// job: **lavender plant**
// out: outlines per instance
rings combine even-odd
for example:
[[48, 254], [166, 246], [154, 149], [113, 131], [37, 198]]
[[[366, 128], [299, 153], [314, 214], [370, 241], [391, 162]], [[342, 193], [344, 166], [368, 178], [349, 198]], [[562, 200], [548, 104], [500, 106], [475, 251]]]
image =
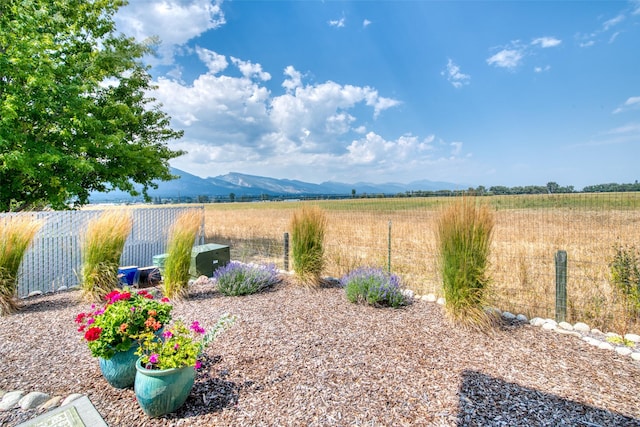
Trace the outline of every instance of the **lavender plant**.
[[396, 308], [407, 303], [406, 299], [402, 292], [401, 287], [400, 279], [397, 275], [385, 272], [382, 269], [366, 267], [357, 269], [340, 278], [340, 284], [344, 287], [347, 299], [353, 303], [364, 303], [375, 306], [388, 306]]
[[235, 261], [233, 261], [223, 267], [219, 268], [215, 271], [213, 276], [216, 281], [218, 290], [223, 294], [229, 296], [236, 296], [253, 294], [264, 290], [277, 284], [280, 280], [279, 274], [274, 265], [266, 265], [246, 264]]

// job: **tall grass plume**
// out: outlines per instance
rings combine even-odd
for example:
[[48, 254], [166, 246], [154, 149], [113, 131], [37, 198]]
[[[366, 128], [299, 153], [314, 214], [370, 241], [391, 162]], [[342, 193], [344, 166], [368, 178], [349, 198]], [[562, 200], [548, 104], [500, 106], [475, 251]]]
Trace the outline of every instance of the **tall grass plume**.
[[487, 206], [480, 206], [474, 200], [465, 197], [459, 201], [454, 202], [443, 210], [437, 221], [437, 242], [439, 253], [439, 265], [447, 314], [456, 323], [476, 329], [484, 329], [491, 324], [490, 315], [485, 312], [487, 297], [487, 290], [490, 280], [487, 271], [494, 220], [493, 215]]
[[163, 280], [161, 286], [162, 291], [165, 296], [174, 299], [178, 299], [186, 297], [188, 293], [188, 283], [190, 275], [189, 271], [190, 269], [192, 250], [203, 220], [202, 213], [198, 210], [189, 210], [179, 216], [169, 231], [169, 237], [167, 251], [167, 256], [164, 267]]
[[16, 217], [9, 217], [5, 219], [0, 219], [0, 315], [8, 315], [18, 310], [17, 293], [18, 271], [23, 257], [28, 248], [31, 241], [42, 225], [41, 222], [30, 218]]
[[81, 275], [81, 291], [83, 300], [100, 301], [118, 285], [117, 273], [126, 240], [131, 232], [133, 223], [131, 212], [120, 210], [108, 210], [89, 221], [81, 245], [82, 257], [83, 261]]
[[307, 206], [303, 206], [302, 208], [294, 212], [290, 223], [291, 233], [291, 242], [292, 256], [294, 272], [300, 283], [304, 286], [312, 288], [318, 287], [321, 283], [321, 275], [324, 268], [324, 241], [327, 224], [327, 218], [325, 212], [316, 206], [311, 207]]

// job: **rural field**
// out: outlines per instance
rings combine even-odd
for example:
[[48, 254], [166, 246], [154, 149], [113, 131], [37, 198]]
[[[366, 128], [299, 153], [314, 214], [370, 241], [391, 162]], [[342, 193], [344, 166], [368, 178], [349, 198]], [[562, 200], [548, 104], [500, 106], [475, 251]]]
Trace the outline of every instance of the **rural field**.
[[[639, 324], [624, 314], [625, 304], [610, 283], [610, 263], [618, 246], [637, 248], [640, 244], [640, 195], [636, 193], [600, 193], [593, 194], [526, 195], [477, 197], [477, 202], [491, 205], [495, 215], [490, 272], [492, 279], [492, 300], [496, 307], [532, 317], [555, 317], [555, 257], [558, 250], [567, 252], [567, 320], [571, 322], [583, 321], [594, 327], [621, 333], [638, 329]], [[325, 245], [326, 275], [338, 277], [358, 266], [379, 266], [400, 275], [405, 285], [420, 294], [440, 293], [435, 242], [435, 226], [440, 210], [456, 198], [378, 198], [334, 200], [207, 204], [205, 208], [205, 232], [207, 242], [230, 244], [232, 259], [248, 262], [273, 263], [280, 268], [284, 268], [284, 235], [287, 231], [292, 214], [304, 204], [315, 204], [326, 212], [328, 223]]]

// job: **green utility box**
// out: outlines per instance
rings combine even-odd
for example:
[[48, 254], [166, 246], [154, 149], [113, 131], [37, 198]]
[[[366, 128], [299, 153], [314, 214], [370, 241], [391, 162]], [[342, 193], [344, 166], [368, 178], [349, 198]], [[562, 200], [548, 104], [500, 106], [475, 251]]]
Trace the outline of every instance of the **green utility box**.
[[230, 261], [230, 253], [229, 246], [214, 244], [202, 245], [194, 246], [192, 250], [190, 270], [189, 271], [191, 277], [196, 278], [203, 275], [208, 277], [212, 277], [215, 270], [220, 267], [227, 265]]
[[161, 272], [164, 270], [164, 266], [166, 261], [167, 255], [166, 253], [165, 253], [153, 256], [152, 261], [152, 265], [159, 268]]

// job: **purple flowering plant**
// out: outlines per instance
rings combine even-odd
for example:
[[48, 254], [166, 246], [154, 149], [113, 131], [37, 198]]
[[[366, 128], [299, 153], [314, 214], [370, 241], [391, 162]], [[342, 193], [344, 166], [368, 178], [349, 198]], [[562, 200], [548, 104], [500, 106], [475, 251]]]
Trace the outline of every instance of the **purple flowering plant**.
[[388, 306], [396, 308], [408, 303], [402, 291], [400, 278], [394, 274], [386, 272], [379, 268], [363, 267], [352, 271], [340, 279], [341, 286], [345, 289], [345, 293], [348, 300], [353, 303], [364, 303], [375, 306]]
[[232, 325], [235, 321], [236, 317], [225, 314], [219, 318], [216, 324], [207, 332], [198, 321], [194, 321], [188, 326], [181, 320], [177, 320], [164, 328], [161, 334], [145, 333], [139, 337], [141, 344], [136, 353], [141, 357], [142, 366], [148, 369], [160, 370], [193, 366], [196, 370], [200, 368], [200, 356], [207, 346], [224, 330]]
[[213, 275], [218, 291], [224, 295], [229, 296], [236, 296], [253, 294], [262, 291], [275, 285], [280, 281], [280, 276], [278, 271], [273, 264], [266, 265], [252, 264], [247, 264], [235, 261], [232, 261], [225, 266], [217, 269]]

